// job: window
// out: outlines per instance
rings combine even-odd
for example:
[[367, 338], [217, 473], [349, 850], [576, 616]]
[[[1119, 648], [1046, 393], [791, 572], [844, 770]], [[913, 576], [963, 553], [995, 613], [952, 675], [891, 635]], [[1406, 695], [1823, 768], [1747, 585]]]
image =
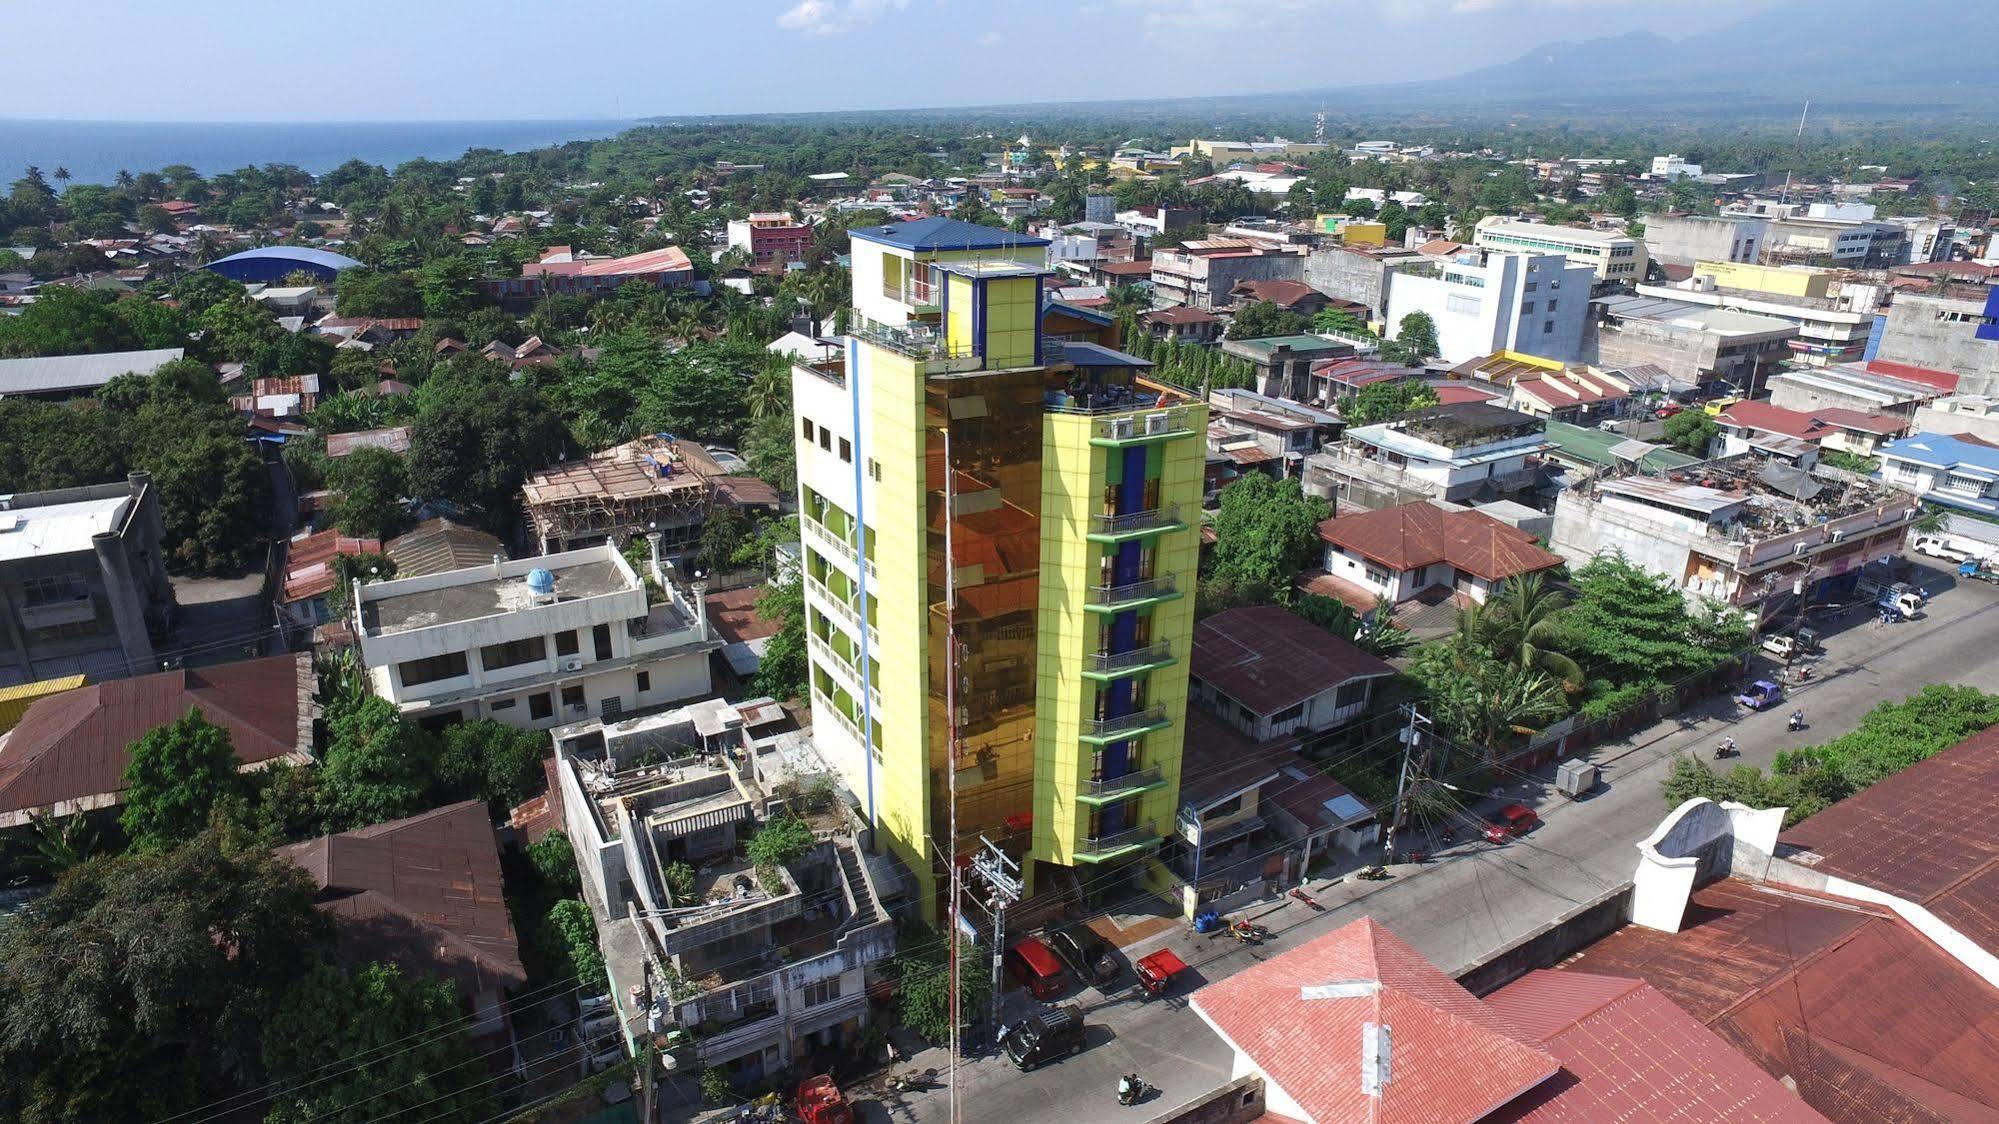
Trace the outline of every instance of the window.
[[1201, 817], [1202, 821], [1216, 820], [1235, 815], [1241, 811], [1244, 803], [1244, 797], [1241, 793], [1202, 812]]
[[515, 708], [517, 704], [517, 700], [509, 698], [493, 701], [489, 706], [489, 710], [494, 711], [510, 710]]
[[1552, 320], [1545, 320], [1542, 327], [1543, 334], [1551, 334], [1555, 329], [1555, 322]]
[[818, 432], [819, 444], [823, 451], [831, 451], [831, 435], [830, 431], [822, 427]]
[[844, 463], [852, 463], [852, 448], [850, 440], [845, 437], [838, 438], [839, 456]]
[[1301, 702], [1272, 714], [1269, 720], [1273, 726], [1296, 721], [1302, 718], [1304, 714], [1304, 703]]
[[553, 716], [553, 708], [550, 694], [543, 692], [529, 697], [530, 716], [531, 720], [538, 721], [545, 720]]
[[1534, 302], [1524, 302], [1521, 308], [1521, 313], [1522, 317], [1531, 315], [1535, 312], [1536, 306]]
[[98, 626], [92, 621], [78, 621], [42, 627], [34, 630], [36, 640], [42, 642], [51, 642], [68, 639], [75, 639], [95, 634]]
[[585, 695], [584, 688], [580, 685], [572, 685], [561, 688], [561, 700], [564, 708], [579, 709], [585, 706]]
[[458, 652], [404, 662], [397, 665], [398, 676], [403, 686], [409, 687], [461, 676], [468, 674], [468, 665], [465, 653]]
[[578, 635], [575, 630], [569, 630], [555, 634], [556, 655], [561, 656], [572, 656], [577, 655], [579, 650]]
[[545, 638], [534, 636], [482, 647], [480, 652], [481, 663], [484, 670], [493, 671], [546, 660]]
[[815, 428], [813, 423], [809, 418], [805, 418], [801, 416], [800, 421], [802, 438], [808, 443], [812, 442], [815, 437]]
[[1535, 292], [1538, 288], [1538, 282], [1529, 280], [1524, 287], [1524, 291], [1530, 293]]
[[643, 693], [650, 691], [650, 677], [649, 672], [644, 670], [636, 672], [636, 688], [638, 692]]
[[1554, 299], [1547, 300], [1546, 310], [1550, 313], [1557, 311], [1558, 305], [1558, 300]]
[[881, 467], [879, 462], [872, 458], [867, 459], [867, 471], [870, 478], [876, 482], [880, 482], [882, 478], [881, 473]]
[[596, 660], [607, 660], [613, 657], [610, 632], [608, 624], [599, 624], [593, 627], [592, 634]]
[[803, 1005], [808, 1008], [825, 1004], [841, 998], [841, 977], [835, 976], [825, 980], [809, 984], [803, 989]]
[[1335, 692], [1334, 705], [1336, 709], [1343, 709], [1364, 703], [1368, 694], [1369, 680], [1354, 680], [1340, 685]]
[[87, 599], [89, 595], [88, 584], [83, 576], [74, 574], [56, 575], [56, 576], [24, 579], [21, 584], [25, 605], [29, 607], [78, 601]]
[[1363, 569], [1367, 580], [1376, 585], [1387, 587], [1390, 580], [1390, 574], [1386, 571], [1373, 566], [1363, 564]]

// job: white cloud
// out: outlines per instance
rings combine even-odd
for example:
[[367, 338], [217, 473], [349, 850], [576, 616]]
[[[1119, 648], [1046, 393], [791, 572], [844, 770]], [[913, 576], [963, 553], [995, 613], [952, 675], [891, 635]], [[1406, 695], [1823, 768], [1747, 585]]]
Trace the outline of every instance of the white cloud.
[[886, 12], [907, 9], [908, 0], [800, 0], [781, 14], [776, 21], [780, 28], [815, 35], [839, 34], [877, 18]]
[[996, 31], [987, 31], [978, 37], [977, 44], [983, 47], [990, 47], [998, 45], [1002, 40], [1002, 36]]

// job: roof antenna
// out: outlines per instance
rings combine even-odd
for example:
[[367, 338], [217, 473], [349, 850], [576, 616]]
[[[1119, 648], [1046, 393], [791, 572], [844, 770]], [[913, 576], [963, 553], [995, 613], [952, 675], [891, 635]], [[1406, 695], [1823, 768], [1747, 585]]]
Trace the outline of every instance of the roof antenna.
[[1780, 205], [1788, 204], [1788, 196], [1792, 183], [1792, 178], [1795, 166], [1801, 154], [1802, 137], [1809, 111], [1810, 100], [1806, 99], [1794, 141], [1794, 151], [1790, 169], [1788, 169], [1784, 188], [1780, 196]]

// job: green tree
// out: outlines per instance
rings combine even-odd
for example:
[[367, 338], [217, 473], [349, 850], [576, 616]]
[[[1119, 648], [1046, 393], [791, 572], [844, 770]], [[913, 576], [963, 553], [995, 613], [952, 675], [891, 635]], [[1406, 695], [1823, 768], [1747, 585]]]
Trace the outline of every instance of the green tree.
[[745, 432], [739, 447], [753, 474], [771, 485], [784, 495], [793, 495], [796, 491], [796, 448], [792, 432], [792, 416], [788, 411], [769, 414], [752, 422]]
[[443, 730], [437, 765], [438, 795], [443, 800], [478, 799], [486, 802], [497, 818], [529, 797], [540, 787], [545, 737], [500, 722], [482, 719], [454, 723]]
[[1259, 473], [1242, 477], [1223, 490], [1214, 525], [1217, 537], [1211, 558], [1211, 575], [1222, 580], [1267, 588], [1281, 598], [1286, 596], [1297, 573], [1310, 566], [1323, 549], [1317, 531], [1318, 524], [1332, 515], [1331, 506], [1320, 498], [1304, 496], [1298, 479], [1278, 481]]
[[55, 356], [133, 350], [139, 341], [130, 324], [113, 310], [116, 299], [111, 294], [67, 285], [49, 285], [38, 292], [36, 299], [11, 316], [0, 316], [0, 358]]
[[319, 774], [321, 800], [329, 832], [347, 831], [412, 815], [428, 807], [427, 794], [435, 776], [439, 749], [435, 737], [403, 718], [392, 703], [370, 695], [356, 703], [328, 708], [330, 739]]
[[408, 473], [402, 457], [386, 449], [363, 447], [328, 462], [326, 472], [328, 486], [340, 494], [332, 507], [335, 519], [342, 533], [365, 538], [386, 539], [401, 533], [410, 522], [406, 499], [409, 491]]
[[518, 491], [528, 472], [556, 463], [571, 449], [564, 423], [530, 387], [510, 380], [506, 372], [487, 363], [473, 362], [448, 365], [424, 385], [406, 462], [413, 494], [450, 501], [479, 517], [488, 528], [505, 528], [512, 519]]
[[480, 304], [481, 295], [477, 287], [477, 271], [471, 262], [462, 257], [448, 256], [427, 262], [418, 273], [417, 287], [425, 317], [461, 318]]
[[1397, 379], [1389, 381], [1371, 383], [1360, 388], [1352, 399], [1340, 405], [1342, 416], [1350, 426], [1374, 424], [1392, 420], [1412, 411], [1433, 407], [1440, 402], [1435, 390], [1422, 381], [1414, 379]]
[[803, 819], [790, 812], [781, 812], [765, 821], [747, 845], [746, 856], [761, 872], [787, 866], [807, 853], [815, 843], [811, 828]]
[[567, 834], [558, 828], [527, 846], [526, 853], [539, 878], [545, 893], [555, 897], [577, 897], [581, 894], [580, 876], [574, 851]]
[[1663, 427], [1666, 440], [1684, 452], [1697, 457], [1709, 456], [1709, 449], [1720, 430], [1714, 419], [1703, 410], [1693, 409], [1681, 412], [1667, 419]]
[[769, 586], [759, 599], [756, 608], [757, 614], [766, 621], [775, 620], [780, 624], [779, 631], [771, 637], [760, 659], [758, 671], [750, 688], [759, 695], [784, 700], [798, 697], [805, 692], [808, 667], [806, 652], [805, 620], [801, 579], [794, 577], [789, 581]]
[[99, 857], [74, 868], [46, 895], [0, 930], [0, 1119], [49, 1124], [155, 1119], [191, 1111], [235, 1090], [250, 1090], [262, 1080], [257, 1063], [261, 1023], [285, 989], [330, 951], [330, 922], [313, 904], [317, 889], [303, 870], [266, 852], [225, 853], [213, 831], [159, 854]]
[[1373, 333], [1364, 321], [1352, 313], [1343, 309], [1329, 307], [1323, 309], [1314, 316], [1312, 323], [1314, 330], [1336, 332], [1351, 336], [1374, 337]]
[[731, 566], [738, 551], [754, 532], [749, 519], [738, 507], [718, 504], [712, 507], [704, 523], [701, 544], [702, 557], [711, 572]]
[[247, 362], [261, 349], [276, 345], [287, 333], [261, 304], [246, 296], [218, 301], [201, 314], [199, 322], [205, 333], [204, 342], [207, 353], [218, 359]]
[[1304, 316], [1281, 307], [1271, 301], [1259, 300], [1242, 307], [1232, 317], [1226, 334], [1228, 339], [1245, 339], [1289, 335], [1303, 332], [1309, 325]]
[[1689, 675], [1708, 671], [1740, 650], [1707, 646], [1718, 639], [1697, 629], [1697, 620], [1672, 582], [1635, 565], [1619, 553], [1599, 556], [1573, 574], [1574, 602], [1561, 616], [1569, 653], [1592, 679], [1617, 684], [1672, 682]]
[[120, 823], [134, 850], [147, 854], [164, 851], [194, 837], [206, 828], [216, 803], [242, 796], [247, 789], [237, 770], [238, 758], [227, 730], [206, 720], [199, 708], [191, 708], [184, 716], [146, 733], [129, 747], [129, 761], [124, 771], [125, 793]]
[[1585, 675], [1579, 663], [1561, 650], [1571, 644], [1561, 618], [1569, 603], [1566, 596], [1548, 585], [1543, 574], [1534, 573], [1507, 580], [1496, 598], [1474, 607], [1459, 610], [1460, 631], [1471, 634], [1500, 660], [1517, 668], [1541, 671], [1559, 680], [1570, 693], [1583, 690]]
[[1567, 714], [1569, 707], [1559, 682], [1540, 671], [1516, 667], [1501, 661], [1480, 646], [1456, 637], [1418, 647], [1409, 669], [1410, 677], [1422, 685], [1431, 718], [1451, 737], [1478, 746], [1495, 747], [1515, 738], [1520, 730], [1538, 728]]
[[[946, 939], [934, 932], [918, 926], [903, 934], [899, 943], [902, 949], [891, 962], [889, 972], [898, 979], [896, 994], [900, 1023], [933, 1043], [946, 1041], [950, 1034], [951, 978]], [[987, 955], [955, 933], [950, 939], [959, 941], [958, 1006], [963, 1021], [968, 1023], [991, 1002], [991, 982]]]
[[555, 980], [576, 980], [576, 986], [596, 995], [609, 987], [603, 957], [598, 943], [595, 920], [588, 905], [578, 898], [565, 898], [555, 903], [544, 918], [536, 937]]
[[640, 395], [640, 411], [648, 429], [668, 432], [702, 441], [735, 442], [748, 419], [747, 380], [769, 358], [758, 347], [737, 343], [693, 345], [667, 356], [658, 375], [647, 383]]
[[1435, 322], [1428, 314], [1420, 311], [1407, 313], [1398, 324], [1395, 341], [1411, 361], [1417, 362], [1439, 354], [1440, 350]]
[[337, 281], [336, 310], [340, 316], [367, 317], [394, 317], [417, 316], [423, 314], [423, 297], [417, 286], [401, 273], [362, 266], [342, 270]]
[[1302, 593], [1293, 598], [1292, 610], [1305, 619], [1372, 654], [1386, 658], [1401, 655], [1414, 646], [1414, 639], [1392, 620], [1392, 607], [1383, 598], [1366, 617], [1337, 599], [1318, 594]]
[[[347, 976], [329, 964], [320, 964], [289, 988], [267, 1018], [260, 1053], [271, 1088], [265, 1124], [315, 1124], [319, 1122], [365, 1122], [403, 1113], [420, 1113], [425, 1120], [471, 1124], [487, 1118], [497, 1107], [489, 1087], [478, 1081], [485, 1073], [468, 1035], [455, 988], [446, 980], [406, 976], [392, 964], [370, 963]], [[356, 1056], [370, 1059], [366, 1065], [338, 1064]]]

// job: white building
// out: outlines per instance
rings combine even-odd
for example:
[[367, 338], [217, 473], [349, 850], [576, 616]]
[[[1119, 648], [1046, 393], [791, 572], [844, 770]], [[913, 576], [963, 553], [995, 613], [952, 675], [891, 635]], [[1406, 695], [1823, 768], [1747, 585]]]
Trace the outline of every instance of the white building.
[[1643, 238], [1651, 258], [1663, 264], [1686, 265], [1707, 261], [1754, 264], [1760, 261], [1768, 229], [1768, 220], [1748, 215], [1720, 215], [1716, 216], [1670, 213], [1658, 213], [1645, 216]]
[[425, 723], [485, 717], [525, 728], [546, 728], [594, 716], [608, 717], [706, 694], [711, 689], [708, 653], [721, 645], [710, 637], [701, 598], [688, 596], [655, 566], [653, 582], [643, 581], [618, 552], [606, 546], [355, 586], [356, 625], [362, 659], [376, 693]]
[[1502, 496], [1530, 486], [1534, 476], [1527, 461], [1550, 447], [1544, 420], [1486, 402], [1438, 406], [1390, 422], [1348, 429], [1343, 440], [1307, 460], [1307, 487], [1344, 493], [1357, 489], [1458, 502]]
[[1642, 281], [1647, 273], [1649, 254], [1644, 240], [1627, 234], [1543, 223], [1522, 222], [1499, 216], [1488, 216], [1477, 223], [1474, 244], [1484, 249], [1533, 253], [1560, 253], [1572, 262], [1589, 264], [1598, 280], [1631, 283]]
[[1393, 327], [1411, 312], [1426, 312], [1436, 324], [1441, 358], [1453, 364], [1506, 349], [1565, 362], [1580, 361], [1594, 270], [1590, 265], [1571, 261], [1560, 254], [1484, 253], [1482, 263], [1470, 253], [1441, 263], [1411, 261], [1388, 272], [1387, 321]]
[[1654, 178], [1672, 179], [1687, 178], [1698, 178], [1704, 174], [1703, 165], [1687, 162], [1680, 154], [1669, 154], [1653, 157], [1650, 167], [1650, 175]]

